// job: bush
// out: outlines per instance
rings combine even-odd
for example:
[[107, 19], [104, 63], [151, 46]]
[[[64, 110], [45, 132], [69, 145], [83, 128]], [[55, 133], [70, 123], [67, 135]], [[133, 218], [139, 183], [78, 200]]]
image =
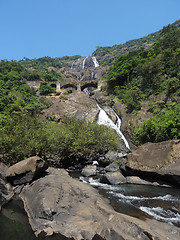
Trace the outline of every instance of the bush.
[[157, 114], [148, 120], [143, 122], [143, 123], [141, 127], [136, 129], [134, 133], [134, 140], [136, 145], [143, 144], [147, 142], [159, 142], [172, 139], [179, 139], [180, 137], [180, 120], [179, 122], [180, 116], [180, 104], [179, 104], [167, 110], [163, 109]]
[[118, 138], [112, 130], [104, 126], [100, 126], [95, 123], [91, 124], [86, 123], [85, 121], [67, 118], [64, 118], [63, 123], [60, 125], [55, 122], [48, 121], [38, 118], [38, 116], [32, 116], [27, 113], [16, 114], [10, 116], [0, 115], [0, 158], [6, 163], [12, 164], [25, 158], [36, 155], [46, 158], [55, 155], [62, 159], [67, 159], [73, 156], [80, 155], [86, 156], [107, 149], [116, 149], [118, 146]]
[[52, 87], [52, 86], [45, 84], [43, 86], [43, 83], [40, 87], [40, 94], [43, 95], [48, 95], [52, 93], [55, 93], [55, 88]]

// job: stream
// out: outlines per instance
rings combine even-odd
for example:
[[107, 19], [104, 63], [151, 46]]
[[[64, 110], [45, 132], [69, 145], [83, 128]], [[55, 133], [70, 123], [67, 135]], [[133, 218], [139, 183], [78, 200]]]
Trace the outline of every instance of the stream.
[[[80, 174], [76, 172], [71, 172], [70, 175], [96, 188], [102, 196], [108, 199], [111, 205], [115, 211], [138, 218], [142, 220], [150, 219], [154, 218], [154, 219], [168, 223], [175, 226], [180, 227], [180, 193], [179, 189], [164, 187], [160, 187], [140, 185], [129, 184], [113, 185], [101, 184], [99, 178], [94, 178], [90, 177], [88, 178], [80, 176]], [[0, 213], [0, 240], [9, 240], [11, 239], [16, 240], [31, 240], [40, 239], [35, 237], [28, 222], [28, 219], [23, 207], [23, 203], [20, 199], [16, 199], [11, 201], [3, 207]], [[55, 237], [47, 238], [49, 239], [60, 239]]]
[[100, 179], [87, 178], [80, 176], [79, 179], [84, 182], [98, 189], [99, 193], [105, 197], [109, 199], [110, 203], [114, 209], [118, 212], [138, 218], [144, 220], [148, 218], [153, 218], [157, 220], [163, 221], [175, 226], [180, 227], [180, 193], [179, 189], [164, 187], [143, 185], [127, 184], [115, 185], [111, 185], [100, 183]]

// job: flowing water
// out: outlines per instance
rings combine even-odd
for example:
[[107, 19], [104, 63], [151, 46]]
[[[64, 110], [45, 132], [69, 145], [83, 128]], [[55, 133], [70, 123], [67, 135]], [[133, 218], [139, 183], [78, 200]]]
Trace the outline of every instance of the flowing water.
[[154, 218], [157, 220], [163, 221], [176, 226], [180, 228], [180, 193], [179, 189], [160, 187], [140, 185], [129, 184], [115, 185], [111, 185], [100, 183], [100, 179], [86, 178], [81, 176], [80, 180], [93, 186], [94, 187], [98, 188], [100, 194], [109, 199], [112, 205], [116, 211], [135, 217], [139, 218], [144, 220], [148, 218]]
[[[148, 218], [154, 218], [158, 220], [163, 221], [175, 226], [180, 227], [180, 194], [179, 189], [168, 188], [158, 187], [139, 185], [128, 184], [116, 185], [109, 185], [100, 183], [100, 179], [87, 178], [80, 176], [79, 173], [70, 173], [74, 177], [78, 177], [81, 181], [94, 187], [98, 189], [99, 193], [105, 198], [109, 199], [110, 203], [114, 209], [118, 212], [138, 218], [144, 220]], [[0, 213], [0, 240], [25, 240], [35, 240], [39, 239], [35, 237], [29, 225], [27, 216], [23, 208], [23, 203], [19, 200], [13, 200], [3, 207]], [[60, 239], [55, 236], [48, 239]]]
[[121, 125], [121, 121], [118, 115], [114, 112], [114, 113], [116, 116], [117, 120], [116, 124], [110, 119], [108, 115], [104, 110], [105, 109], [101, 108], [98, 104], [98, 107], [100, 111], [98, 117], [98, 121], [96, 122], [100, 125], [104, 125], [109, 127], [115, 130], [117, 133], [123, 140], [127, 148], [130, 149], [128, 141], [126, 139], [122, 133], [120, 129]]

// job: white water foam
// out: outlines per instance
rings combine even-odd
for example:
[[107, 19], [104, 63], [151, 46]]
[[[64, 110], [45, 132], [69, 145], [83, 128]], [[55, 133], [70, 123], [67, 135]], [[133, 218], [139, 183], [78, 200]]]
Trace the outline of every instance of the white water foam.
[[112, 185], [101, 183], [100, 184], [100, 179], [87, 178], [85, 177], [80, 176], [80, 178], [79, 178], [82, 182], [90, 184], [92, 186], [98, 187], [104, 189], [104, 190], [115, 191], [119, 190], [119, 188], [121, 187]]
[[142, 207], [144, 206], [140, 207], [140, 211], [141, 210], [151, 216], [158, 220], [162, 220], [171, 224], [175, 223], [179, 223], [180, 221], [180, 214], [178, 213], [176, 213], [168, 209], [169, 210], [164, 209], [160, 207], [152, 207], [154, 208], [146, 207]]
[[175, 198], [171, 195], [167, 194], [169, 195], [154, 197], [143, 197], [131, 196], [125, 195], [121, 193], [117, 193], [113, 191], [109, 192], [109, 193], [119, 198], [119, 200], [133, 201], [139, 201], [156, 200], [167, 201], [180, 202], [180, 199]]
[[128, 204], [138, 209], [151, 216], [158, 220], [164, 221], [170, 224], [180, 224], [180, 214], [176, 208], [174, 206], [171, 211], [171, 209], [164, 209], [158, 206], [156, 207], [151, 207], [148, 205], [152, 203], [157, 200], [157, 204], [162, 202], [166, 202], [166, 205], [171, 202], [171, 207], [173, 203], [179, 204], [180, 203], [180, 199], [177, 198], [169, 194], [162, 196], [149, 197], [125, 195], [119, 191], [123, 190], [121, 188], [121, 186], [115, 185], [117, 186], [100, 183], [100, 179], [96, 179], [84, 177], [80, 177], [80, 180], [93, 186], [96, 187], [106, 190], [108, 194], [118, 198], [119, 201], [125, 204]]

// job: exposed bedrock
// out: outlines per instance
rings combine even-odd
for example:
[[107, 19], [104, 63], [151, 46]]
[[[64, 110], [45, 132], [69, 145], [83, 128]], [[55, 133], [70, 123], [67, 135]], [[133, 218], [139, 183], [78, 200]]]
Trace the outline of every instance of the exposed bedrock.
[[180, 230], [173, 226], [153, 220], [148, 220], [148, 223], [142, 221], [116, 212], [112, 208], [109, 204], [109, 202], [98, 194], [97, 190], [86, 184], [70, 177], [65, 170], [61, 169], [48, 168], [46, 176], [35, 181], [29, 185], [25, 186], [20, 195], [24, 203], [25, 209], [29, 217], [29, 221], [36, 236], [59, 234], [60, 239], [83, 240], [119, 240], [124, 239], [128, 240], [141, 239], [170, 239], [172, 240], [179, 239], [180, 235]]
[[139, 147], [134, 151], [126, 156], [125, 162], [125, 166], [122, 166], [121, 171], [126, 175], [132, 175], [137, 176], [150, 177], [154, 179], [160, 179], [167, 182], [180, 186], [180, 140], [169, 140], [171, 141], [166, 141], [158, 143], [147, 143]]

